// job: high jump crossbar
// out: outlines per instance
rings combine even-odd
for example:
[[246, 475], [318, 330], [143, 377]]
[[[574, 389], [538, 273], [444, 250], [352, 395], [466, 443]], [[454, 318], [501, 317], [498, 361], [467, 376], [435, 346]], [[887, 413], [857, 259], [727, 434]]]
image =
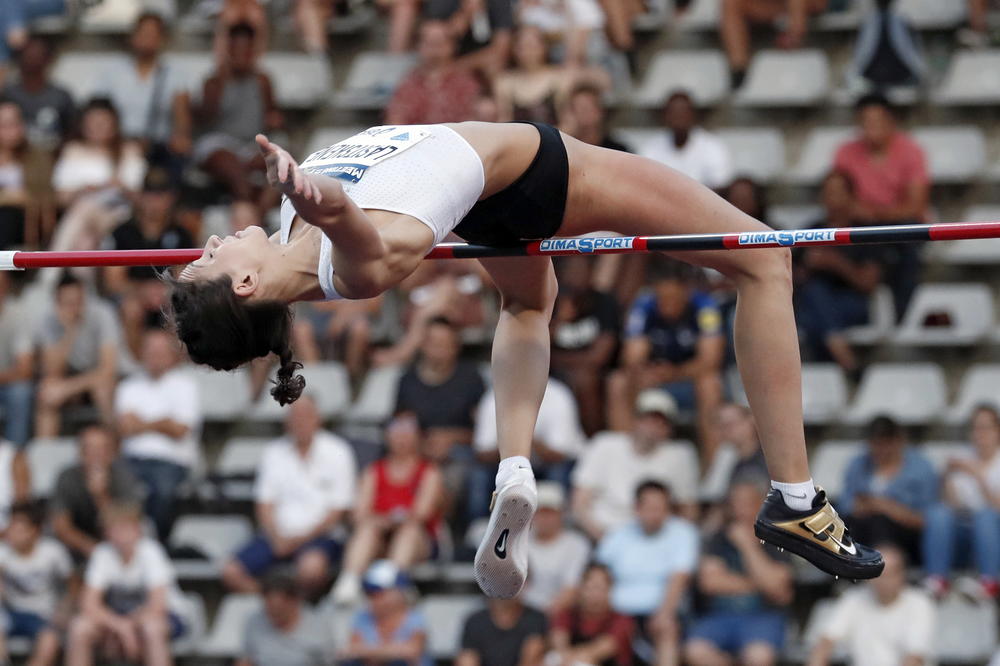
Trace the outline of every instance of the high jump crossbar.
[[[654, 236], [602, 236], [550, 239], [503, 247], [458, 243], [445, 243], [435, 246], [427, 255], [427, 259], [451, 259], [538, 256], [561, 256], [579, 254], [604, 254], [751, 249], [783, 247], [836, 246], [1000, 238], [1000, 222], [969, 222], [871, 227], [827, 228], [788, 230], [767, 230], [751, 232]], [[160, 266], [186, 264], [201, 257], [203, 249], [170, 250], [44, 251], [0, 251], [0, 270], [58, 267], [132, 266]]]

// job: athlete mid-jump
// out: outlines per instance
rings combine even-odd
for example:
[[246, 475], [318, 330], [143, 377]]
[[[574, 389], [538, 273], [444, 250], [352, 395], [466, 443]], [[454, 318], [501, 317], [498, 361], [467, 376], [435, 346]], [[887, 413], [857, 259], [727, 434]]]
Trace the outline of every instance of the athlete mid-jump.
[[[295, 400], [304, 388], [289, 344], [290, 303], [301, 300], [372, 297], [398, 284], [416, 268], [429, 250], [452, 231], [469, 242], [497, 245], [604, 230], [630, 235], [764, 231], [769, 229], [693, 180], [648, 159], [587, 145], [542, 124], [467, 123], [442, 125], [375, 127], [310, 156], [300, 166], [287, 152], [260, 135], [257, 142], [267, 161], [269, 180], [284, 193], [280, 232], [270, 238], [257, 226], [225, 239], [210, 238], [200, 259], [187, 266], [172, 286], [171, 304], [176, 328], [193, 361], [228, 370], [272, 352], [281, 360], [273, 396], [283, 404]], [[734, 342], [740, 371], [761, 438], [773, 486], [755, 522], [758, 537], [802, 556], [826, 572], [856, 579], [876, 577], [884, 566], [878, 552], [853, 541], [822, 490], [814, 487], [808, 464], [802, 420], [800, 361], [793, 309], [789, 250], [781, 249], [687, 252], [677, 258], [720, 271], [735, 282], [739, 293]], [[492, 363], [501, 459], [489, 526], [475, 559], [476, 578], [486, 595], [511, 598], [521, 589], [527, 573], [526, 536], [536, 505], [535, 482], [529, 459], [534, 426], [548, 376], [550, 317], [557, 287], [550, 258], [542, 257], [480, 259], [502, 295], [502, 309], [493, 344]]]

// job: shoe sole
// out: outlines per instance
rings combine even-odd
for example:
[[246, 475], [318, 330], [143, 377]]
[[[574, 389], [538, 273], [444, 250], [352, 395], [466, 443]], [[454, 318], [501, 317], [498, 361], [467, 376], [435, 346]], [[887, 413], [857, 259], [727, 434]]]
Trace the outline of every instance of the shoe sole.
[[[536, 508], [537, 498], [528, 486], [516, 485], [498, 495], [486, 532], [475, 556], [474, 567], [475, 578], [481, 589], [488, 597], [506, 599], [514, 598], [521, 591], [527, 576], [527, 547], [524, 541]], [[502, 558], [496, 554], [497, 545], [506, 529], [507, 533], [503, 551], [507, 555]]]
[[754, 526], [756, 536], [766, 542], [800, 556], [821, 570], [833, 576], [842, 577], [854, 580], [866, 580], [878, 577], [884, 568], [884, 563], [881, 559], [876, 563], [865, 564], [853, 562], [829, 552], [825, 549], [797, 536], [758, 520]]

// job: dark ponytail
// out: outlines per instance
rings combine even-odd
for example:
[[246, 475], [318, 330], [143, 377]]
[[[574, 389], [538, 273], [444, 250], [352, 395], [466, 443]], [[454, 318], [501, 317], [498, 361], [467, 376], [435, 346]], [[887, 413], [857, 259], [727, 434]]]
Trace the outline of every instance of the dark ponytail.
[[290, 344], [292, 314], [288, 305], [277, 301], [248, 302], [235, 295], [229, 276], [207, 281], [180, 281], [167, 274], [162, 274], [170, 289], [167, 316], [193, 362], [206, 365], [218, 370], [232, 370], [254, 359], [273, 353], [278, 356], [280, 364], [271, 394], [283, 407], [299, 398], [305, 387], [305, 378], [294, 373], [303, 365], [294, 360]]

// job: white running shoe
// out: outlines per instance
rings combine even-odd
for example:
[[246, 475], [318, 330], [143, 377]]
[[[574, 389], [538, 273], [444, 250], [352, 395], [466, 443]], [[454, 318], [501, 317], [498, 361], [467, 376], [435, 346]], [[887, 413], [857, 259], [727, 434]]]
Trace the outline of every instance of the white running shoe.
[[488, 597], [508, 599], [516, 596], [523, 586], [527, 576], [527, 536], [537, 504], [537, 492], [533, 471], [529, 468], [522, 468], [517, 470], [511, 479], [494, 493], [488, 527], [475, 556], [474, 564], [475, 578], [481, 589]]

